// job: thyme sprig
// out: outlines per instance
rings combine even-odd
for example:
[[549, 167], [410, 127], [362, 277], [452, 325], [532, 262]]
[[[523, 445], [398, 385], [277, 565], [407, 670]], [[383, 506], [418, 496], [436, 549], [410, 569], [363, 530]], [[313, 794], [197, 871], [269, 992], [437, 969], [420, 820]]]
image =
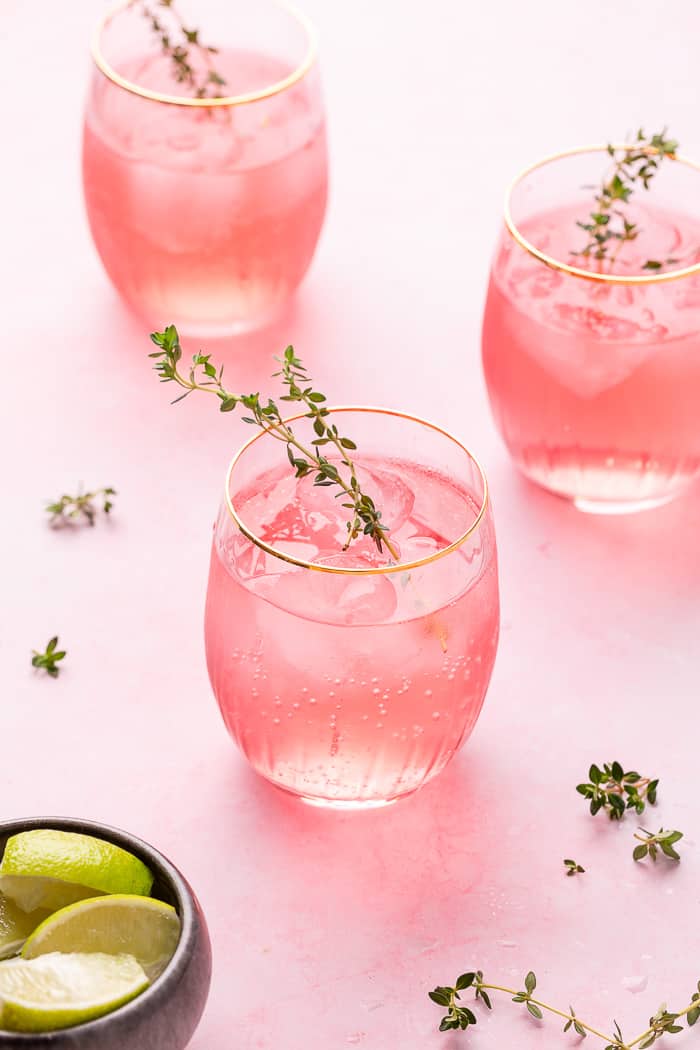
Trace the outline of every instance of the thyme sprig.
[[117, 494], [115, 489], [111, 487], [105, 487], [96, 490], [84, 493], [80, 491], [75, 495], [64, 494], [57, 500], [46, 505], [46, 511], [51, 515], [50, 524], [54, 527], [60, 527], [81, 521], [93, 527], [99, 509], [95, 505], [95, 501], [101, 502], [103, 513], [109, 514], [113, 506], [113, 497]]
[[636, 771], [625, 772], [621, 764], [616, 762], [604, 763], [602, 769], [596, 764], [591, 765], [589, 771], [589, 782], [579, 784], [576, 788], [577, 792], [590, 801], [590, 813], [595, 816], [601, 809], [607, 812], [611, 820], [621, 820], [628, 809], [634, 809], [638, 815], [645, 811], [646, 804], [655, 805], [657, 800], [657, 791], [659, 780], [643, 777]]
[[45, 670], [49, 676], [54, 678], [58, 677], [60, 669], [57, 665], [66, 657], [66, 651], [60, 651], [57, 649], [58, 643], [58, 635], [51, 638], [43, 652], [33, 650], [31, 662], [33, 668]]
[[673, 846], [683, 838], [683, 833], [677, 830], [666, 830], [662, 828], [655, 834], [640, 827], [633, 837], [641, 843], [633, 849], [633, 859], [638, 862], [648, 856], [655, 863], [659, 854], [663, 855], [673, 861], [679, 862], [681, 858]]
[[[214, 68], [211, 56], [219, 53], [217, 48], [203, 43], [200, 39], [200, 30], [188, 28], [176, 8], [173, 0], [154, 0], [153, 4], [142, 0], [132, 0], [132, 6], [139, 6], [143, 15], [149, 22], [152, 30], [159, 40], [163, 54], [170, 58], [173, 76], [176, 82], [187, 86], [197, 98], [222, 98], [219, 89], [226, 85], [226, 81]], [[173, 37], [172, 32], [159, 16], [158, 9], [167, 9], [175, 21], [177, 28], [177, 38]], [[202, 57], [207, 67], [206, 74], [199, 73], [194, 66], [190, 48]]]
[[[272, 437], [286, 444], [287, 457], [297, 479], [313, 474], [313, 485], [321, 487], [337, 486], [340, 490], [335, 498], [347, 498], [342, 506], [350, 511], [344, 550], [361, 534], [370, 536], [381, 553], [384, 543], [393, 558], [398, 561], [398, 553], [388, 535], [389, 527], [380, 520], [382, 516], [371, 497], [362, 490], [350, 452], [357, 448], [350, 438], [340, 435], [337, 426], [329, 421], [329, 409], [325, 406], [326, 396], [312, 387], [303, 363], [296, 355], [292, 346], [287, 347], [279, 361], [282, 367], [274, 376], [280, 377], [287, 391], [279, 400], [301, 404], [307, 409], [304, 417], [311, 420], [315, 436], [310, 447], [299, 440], [289, 423], [285, 422], [276, 403], [268, 398], [266, 403], [257, 392], [246, 395], [232, 393], [223, 385], [223, 365], [219, 369], [212, 363], [210, 354], [195, 353], [187, 374], [179, 369], [182, 351], [176, 326], [170, 325], [164, 331], [151, 333], [151, 340], [160, 349], [148, 356], [156, 359], [155, 369], [162, 382], [176, 382], [184, 391], [173, 403], [180, 401], [196, 390], [216, 394], [221, 412], [234, 411], [239, 404], [251, 414], [242, 417], [244, 422], [259, 427]], [[340, 465], [331, 462], [320, 449], [330, 446], [339, 453]]]
[[[571, 254], [601, 261], [608, 260], [612, 270], [624, 245], [636, 239], [641, 231], [636, 223], [629, 221], [624, 209], [636, 189], [641, 186], [645, 190], [649, 190], [652, 181], [665, 157], [675, 159], [679, 144], [676, 140], [667, 138], [667, 129], [648, 137], [640, 127], [633, 144], [619, 149], [608, 143], [607, 152], [612, 160], [612, 170], [602, 184], [595, 198], [595, 204], [586, 221], [577, 221], [576, 225], [587, 233], [587, 241], [583, 248]], [[657, 271], [678, 260], [670, 258], [665, 260], [649, 259], [642, 266], [642, 270]]]
[[585, 869], [573, 859], [564, 859], [563, 863], [565, 867], [567, 876], [572, 877], [578, 874], [585, 873]]
[[675, 1034], [684, 1030], [684, 1026], [676, 1022], [685, 1017], [687, 1027], [692, 1027], [700, 1018], [700, 980], [688, 1006], [677, 1012], [670, 1012], [664, 1003], [649, 1020], [648, 1027], [638, 1036], [630, 1041], [626, 1041], [617, 1022], [613, 1020], [613, 1035], [608, 1035], [581, 1019], [570, 1005], [568, 1011], [561, 1010], [533, 997], [537, 982], [534, 971], [529, 971], [524, 980], [524, 988], [519, 990], [485, 982], [483, 972], [479, 970], [462, 974], [452, 986], [438, 986], [428, 995], [431, 1000], [447, 1010], [439, 1025], [439, 1031], [464, 1030], [477, 1024], [477, 1015], [469, 1008], [461, 1005], [460, 992], [470, 988], [474, 990], [476, 1000], [480, 1000], [488, 1009], [492, 1009], [488, 991], [496, 991], [509, 995], [514, 1003], [524, 1004], [529, 1014], [536, 1020], [542, 1020], [545, 1013], [552, 1013], [565, 1021], [563, 1032], [573, 1029], [582, 1039], [591, 1034], [605, 1043], [605, 1050], [645, 1050], [653, 1045], [663, 1034]]

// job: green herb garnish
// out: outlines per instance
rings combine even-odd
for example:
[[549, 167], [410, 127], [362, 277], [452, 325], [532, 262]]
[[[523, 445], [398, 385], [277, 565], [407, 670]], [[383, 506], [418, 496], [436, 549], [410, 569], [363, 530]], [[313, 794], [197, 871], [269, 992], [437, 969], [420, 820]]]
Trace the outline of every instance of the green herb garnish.
[[76, 523], [78, 521], [87, 522], [90, 526], [94, 525], [97, 514], [96, 501], [100, 501], [102, 505], [102, 511], [108, 515], [113, 506], [113, 497], [118, 493], [111, 487], [106, 487], [86, 493], [79, 492], [75, 495], [62, 495], [57, 501], [47, 504], [46, 510], [51, 516], [50, 524], [55, 527]]
[[585, 873], [585, 869], [573, 859], [564, 859], [563, 863], [566, 869], [566, 875], [571, 877], [581, 873]]
[[658, 833], [654, 834], [640, 827], [634, 837], [641, 843], [634, 848], [633, 859], [638, 862], [648, 856], [655, 862], [659, 853], [674, 861], [680, 862], [681, 858], [673, 846], [683, 837], [683, 833], [676, 830], [668, 830], [660, 829]]
[[[576, 225], [587, 233], [588, 238], [584, 248], [571, 254], [602, 261], [607, 260], [613, 269], [623, 245], [636, 239], [641, 231], [636, 223], [630, 222], [624, 210], [635, 190], [640, 187], [647, 191], [664, 158], [675, 159], [679, 143], [666, 137], [667, 129], [663, 128], [663, 132], [647, 137], [642, 129], [638, 131], [635, 144], [617, 149], [608, 143], [607, 151], [613, 162], [612, 172], [602, 184], [595, 199], [595, 204], [586, 221], [577, 221]], [[664, 261], [650, 259], [643, 264], [642, 270], [657, 271], [677, 261], [670, 258]]]
[[[132, 6], [140, 7], [142, 14], [149, 22], [152, 30], [159, 40], [163, 54], [168, 56], [171, 60], [173, 76], [176, 82], [187, 86], [196, 98], [222, 98], [219, 88], [226, 86], [226, 80], [213, 68], [211, 56], [218, 53], [218, 48], [201, 43], [199, 30], [187, 28], [172, 0], [157, 0], [153, 3], [148, 3], [143, 0], [132, 0]], [[168, 9], [176, 24], [176, 36], [158, 16], [157, 9]], [[204, 59], [207, 69], [205, 74], [198, 74], [194, 66], [190, 49], [194, 49]]]
[[612, 1036], [600, 1031], [581, 1019], [570, 1005], [568, 1011], [561, 1010], [533, 997], [537, 982], [534, 972], [530, 971], [524, 979], [524, 989], [519, 990], [484, 982], [483, 971], [463, 973], [452, 986], [437, 986], [429, 995], [431, 1000], [447, 1010], [439, 1025], [439, 1031], [464, 1030], [477, 1024], [477, 1016], [470, 1008], [461, 1005], [460, 992], [470, 988], [474, 990], [476, 1000], [480, 1000], [488, 1009], [492, 1009], [488, 991], [496, 991], [509, 995], [513, 1002], [524, 1005], [531, 1016], [536, 1020], [542, 1020], [545, 1012], [553, 1014], [564, 1020], [563, 1032], [573, 1029], [582, 1039], [591, 1034], [606, 1043], [605, 1050], [645, 1050], [664, 1034], [674, 1034], [684, 1030], [677, 1022], [685, 1016], [687, 1027], [693, 1027], [700, 1017], [700, 980], [688, 1006], [678, 1012], [667, 1011], [665, 1004], [650, 1018], [648, 1027], [638, 1036], [629, 1042], [625, 1040], [618, 1024], [614, 1020]]
[[[265, 402], [258, 393], [246, 395], [231, 392], [223, 386], [223, 366], [217, 369], [209, 354], [196, 353], [187, 374], [180, 371], [178, 365], [182, 355], [177, 329], [172, 324], [163, 331], [151, 333], [151, 339], [159, 349], [148, 356], [156, 359], [155, 369], [163, 382], [175, 382], [185, 390], [173, 403], [182, 400], [195, 390], [215, 394], [219, 400], [220, 412], [234, 411], [239, 404], [250, 413], [242, 417], [244, 422], [259, 427], [271, 436], [285, 444], [289, 462], [297, 479], [313, 474], [313, 484], [322, 487], [336, 486], [341, 490], [336, 496], [348, 500], [341, 505], [350, 512], [347, 528], [348, 535], [344, 550], [361, 534], [370, 536], [381, 553], [385, 544], [393, 558], [398, 562], [398, 553], [388, 537], [388, 526], [381, 522], [381, 515], [370, 496], [363, 492], [349, 453], [357, 448], [349, 437], [341, 436], [336, 425], [328, 421], [329, 411], [325, 406], [326, 396], [312, 387], [301, 360], [296, 357], [292, 346], [287, 347], [279, 361], [282, 367], [274, 376], [280, 377], [287, 391], [279, 400], [301, 405], [307, 409], [305, 417], [311, 420], [315, 435], [310, 448], [299, 440], [289, 424], [285, 423], [277, 404], [270, 399]], [[339, 465], [332, 463], [320, 450], [328, 446], [335, 449], [339, 456]]]
[[66, 657], [66, 651], [57, 651], [58, 640], [58, 636], [54, 636], [48, 643], [44, 652], [33, 650], [33, 654], [31, 662], [32, 667], [45, 670], [49, 676], [54, 678], [58, 677], [60, 668], [56, 665]]
[[590, 813], [595, 816], [600, 810], [606, 811], [611, 820], [621, 820], [627, 809], [634, 809], [637, 814], [642, 814], [647, 803], [654, 805], [657, 800], [658, 779], [645, 778], [635, 771], [625, 772], [618, 761], [604, 764], [602, 769], [595, 764], [591, 765], [589, 772], [589, 782], [579, 784], [576, 789], [581, 795], [590, 800]]

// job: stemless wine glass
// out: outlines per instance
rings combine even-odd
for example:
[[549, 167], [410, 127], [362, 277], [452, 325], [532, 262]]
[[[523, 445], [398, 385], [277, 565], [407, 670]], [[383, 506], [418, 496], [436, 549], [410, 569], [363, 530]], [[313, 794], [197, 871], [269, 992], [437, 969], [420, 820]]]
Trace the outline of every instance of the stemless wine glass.
[[639, 186], [628, 203], [620, 203], [613, 221], [634, 223], [635, 238], [615, 243], [602, 261], [580, 255], [589, 235], [580, 227], [596, 209], [595, 197], [611, 161], [605, 147], [569, 151], [536, 163], [515, 179], [507, 195], [504, 226], [494, 258], [483, 326], [483, 365], [495, 419], [515, 462], [527, 477], [589, 511], [603, 513], [635, 511], [669, 501], [700, 471], [700, 167], [686, 160], [665, 158], [646, 191]]
[[[180, 14], [156, 2], [126, 0], [111, 11], [100, 25], [92, 48], [95, 64], [86, 107], [83, 149], [84, 192], [91, 232], [107, 273], [126, 302], [153, 326], [170, 317], [186, 333], [224, 335], [258, 325], [275, 313], [299, 285], [312, 259], [324, 217], [327, 192], [326, 136], [314, 31], [307, 19], [282, 0], [230, 0], [225, 4], [201, 0], [187, 12], [187, 0], [177, 1]], [[179, 20], [183, 10], [189, 15], [184, 30], [192, 36], [197, 26], [196, 42], [185, 43], [192, 76], [177, 82], [181, 65], [161, 48], [163, 34], [174, 48], [184, 38]]]
[[[459, 441], [431, 423], [396, 412], [366, 408], [329, 409], [340, 431], [351, 435], [361, 451], [353, 454], [361, 490], [372, 497], [390, 531], [396, 558], [378, 551], [369, 537], [360, 537], [345, 550], [347, 513], [333, 488], [315, 487], [311, 477], [296, 479], [280, 442], [261, 432], [241, 448], [229, 468], [224, 499], [214, 535], [205, 619], [206, 652], [210, 679], [227, 728], [255, 770], [276, 785], [315, 804], [354, 808], [383, 805], [411, 792], [439, 773], [471, 732], [480, 712], [495, 659], [499, 626], [499, 608], [495, 536], [485, 477], [479, 465]], [[292, 421], [298, 435], [310, 420], [302, 416]]]

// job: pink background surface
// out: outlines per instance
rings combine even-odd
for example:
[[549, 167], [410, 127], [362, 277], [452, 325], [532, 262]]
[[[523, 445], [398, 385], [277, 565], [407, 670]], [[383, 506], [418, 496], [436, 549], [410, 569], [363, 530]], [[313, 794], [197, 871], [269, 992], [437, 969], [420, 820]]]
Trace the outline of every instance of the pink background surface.
[[[94, 253], [81, 207], [79, 144], [89, 33], [103, 5], [81, 0], [61, 5], [3, 0], [3, 209], [0, 278], [5, 365], [2, 392], [4, 471], [0, 815], [81, 814], [123, 826], [153, 842], [181, 867], [201, 897], [214, 937], [215, 974], [210, 1003], [191, 1050], [316, 1050], [456, 1047], [469, 1041], [435, 1032], [440, 1014], [425, 992], [473, 965], [510, 984], [534, 967], [544, 996], [606, 1028], [613, 1015], [635, 1036], [662, 999], [680, 1008], [699, 976], [700, 804], [697, 800], [700, 594], [700, 490], [659, 511], [625, 519], [588, 519], [517, 477], [490, 421], [479, 365], [480, 314], [503, 189], [514, 171], [546, 151], [668, 123], [689, 155], [700, 156], [696, 46], [700, 17], [695, 1], [653, 2], [455, 4], [306, 0], [320, 25], [332, 154], [332, 198], [325, 232], [311, 273], [283, 324], [233, 346], [213, 347], [246, 388], [265, 381], [273, 353], [292, 340], [332, 400], [383, 403], [434, 417], [473, 447], [491, 478], [500, 552], [504, 630], [486, 709], [470, 742], [446, 773], [413, 799], [384, 811], [348, 816], [311, 810], [274, 791], [252, 774], [224, 732], [205, 674], [201, 626], [211, 528], [227, 461], [246, 427], [194, 400], [173, 409], [149, 372], [146, 332], [117, 301]], [[615, 758], [661, 778], [661, 803], [648, 822], [685, 830], [682, 865], [635, 866], [631, 860], [632, 818], [620, 827], [589, 818], [573, 788], [592, 762]], [[113, 521], [72, 534], [49, 531], [42, 504], [80, 481], [119, 489]], [[470, 1041], [475, 1048], [567, 1045], [550, 1021], [545, 1032], [501, 1000]], [[31, 673], [28, 652], [58, 630], [70, 654], [56, 682]], [[562, 857], [574, 856], [589, 870], [576, 880], [563, 877]]]

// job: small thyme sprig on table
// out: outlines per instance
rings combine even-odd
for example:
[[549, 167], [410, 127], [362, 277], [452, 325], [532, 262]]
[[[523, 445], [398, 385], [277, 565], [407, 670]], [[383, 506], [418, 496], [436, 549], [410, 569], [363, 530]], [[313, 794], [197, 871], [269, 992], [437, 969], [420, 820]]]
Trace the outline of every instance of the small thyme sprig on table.
[[621, 820], [627, 809], [634, 809], [637, 814], [642, 814], [647, 803], [655, 806], [657, 798], [658, 779], [645, 778], [635, 771], [624, 772], [623, 767], [616, 761], [611, 763], [604, 763], [602, 769], [595, 764], [591, 765], [589, 772], [589, 782], [580, 784], [575, 788], [579, 794], [590, 800], [590, 813], [595, 816], [600, 810], [606, 811], [611, 820]]
[[566, 1012], [533, 997], [537, 985], [535, 973], [531, 971], [525, 977], [523, 991], [485, 982], [481, 970], [462, 974], [452, 986], [438, 986], [428, 995], [431, 1000], [447, 1010], [439, 1025], [439, 1031], [464, 1030], [477, 1023], [477, 1016], [472, 1010], [457, 1003], [461, 998], [459, 993], [469, 988], [473, 988], [476, 1000], [481, 1000], [488, 1009], [493, 1009], [487, 990], [500, 992], [511, 996], [513, 1002], [525, 1005], [529, 1014], [538, 1021], [542, 1019], [545, 1011], [565, 1020], [563, 1031], [567, 1032], [572, 1028], [582, 1039], [591, 1034], [606, 1043], [605, 1050], [645, 1050], [664, 1034], [674, 1034], [684, 1030], [677, 1022], [685, 1016], [688, 1027], [693, 1027], [700, 1017], [700, 980], [688, 1006], [678, 1012], [669, 1012], [664, 1004], [649, 1020], [649, 1025], [641, 1034], [631, 1041], [625, 1041], [618, 1023], [614, 1020], [612, 1036], [606, 1034], [581, 1019], [570, 1005]]
[[563, 863], [566, 869], [566, 875], [571, 877], [581, 873], [585, 873], [585, 869], [573, 859], [564, 859]]
[[[197, 98], [222, 97], [218, 89], [226, 84], [226, 80], [213, 68], [211, 56], [218, 53], [218, 48], [201, 43], [199, 29], [188, 29], [175, 7], [173, 0], [154, 0], [153, 4], [142, 0], [132, 0], [132, 6], [139, 6], [143, 15], [149, 22], [161, 45], [162, 52], [171, 59], [173, 76], [176, 81], [189, 87]], [[157, 13], [158, 8], [168, 10], [176, 21], [180, 38], [174, 41], [166, 25], [162, 22]], [[190, 47], [195, 48], [204, 60], [208, 68], [205, 76], [197, 73], [191, 59]]]
[[57, 501], [47, 504], [45, 509], [51, 516], [50, 524], [54, 527], [60, 527], [68, 524], [72, 524], [79, 520], [86, 521], [90, 526], [94, 525], [97, 513], [94, 501], [100, 500], [102, 504], [102, 509], [105, 514], [109, 514], [113, 506], [113, 497], [117, 494], [115, 489], [111, 487], [106, 487], [89, 492], [72, 495], [64, 494]]
[[[301, 360], [296, 357], [292, 346], [287, 347], [282, 358], [276, 358], [283, 367], [273, 375], [281, 377], [287, 392], [279, 400], [301, 404], [307, 409], [305, 417], [311, 420], [315, 435], [310, 448], [299, 440], [288, 423], [284, 422], [277, 404], [269, 398], [265, 404], [258, 393], [246, 395], [232, 393], [223, 386], [223, 365], [218, 369], [211, 361], [211, 354], [195, 353], [187, 375], [177, 368], [182, 352], [177, 329], [171, 324], [164, 331], [151, 333], [151, 339], [159, 349], [148, 356], [157, 359], [155, 368], [162, 382], [175, 382], [185, 390], [173, 403], [183, 399], [196, 390], [216, 394], [221, 412], [233, 411], [240, 404], [251, 414], [242, 417], [244, 422], [259, 427], [271, 436], [285, 444], [288, 458], [297, 479], [314, 473], [313, 485], [323, 487], [336, 486], [340, 488], [339, 497], [348, 497], [342, 506], [351, 512], [347, 527], [348, 535], [344, 550], [361, 534], [370, 536], [380, 553], [385, 543], [393, 559], [398, 560], [398, 553], [388, 536], [389, 527], [381, 522], [381, 515], [370, 496], [363, 492], [353, 462], [348, 453], [357, 447], [352, 440], [340, 434], [336, 425], [328, 422], [329, 411], [325, 406], [326, 396], [313, 389]], [[332, 446], [339, 454], [346, 475], [321, 452], [323, 446]]]
[[676, 830], [665, 830], [661, 828], [658, 833], [654, 834], [640, 827], [633, 837], [641, 843], [635, 847], [633, 853], [633, 859], [638, 862], [648, 856], [655, 862], [659, 853], [674, 861], [680, 862], [681, 858], [673, 846], [683, 838], [683, 833]]
[[[607, 151], [613, 162], [612, 171], [602, 184], [595, 199], [595, 205], [586, 221], [577, 221], [576, 225], [587, 233], [588, 239], [584, 247], [572, 254], [600, 261], [609, 261], [611, 270], [625, 244], [636, 239], [641, 231], [636, 223], [630, 222], [623, 209], [639, 185], [647, 191], [664, 158], [675, 159], [679, 144], [676, 140], [667, 138], [667, 128], [662, 131], [647, 138], [642, 128], [638, 131], [635, 142], [629, 146], [617, 149], [609, 143]], [[643, 270], [656, 271], [678, 260], [668, 258], [664, 261], [649, 259], [642, 266]]]
[[57, 651], [58, 641], [58, 636], [54, 636], [48, 643], [44, 652], [33, 650], [33, 655], [31, 661], [32, 667], [45, 670], [49, 676], [54, 678], [58, 677], [60, 668], [56, 665], [66, 657], [66, 651]]

